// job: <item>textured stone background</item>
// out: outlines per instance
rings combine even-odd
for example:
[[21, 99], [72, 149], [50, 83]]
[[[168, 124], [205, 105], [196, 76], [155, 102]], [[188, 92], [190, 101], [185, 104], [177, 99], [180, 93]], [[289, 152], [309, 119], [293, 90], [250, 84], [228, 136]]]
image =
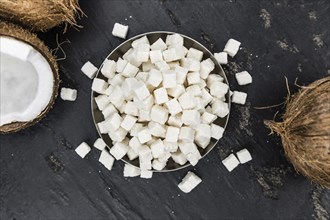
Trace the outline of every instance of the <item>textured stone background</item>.
[[[298, 84], [305, 85], [330, 74], [329, 0], [301, 1], [280, 0], [276, 1], [210, 0], [153, 1], [141, 0], [101, 0], [95, 1], [81, 0], [80, 5], [87, 15], [79, 23], [85, 27], [78, 31], [71, 29], [63, 36], [61, 27], [39, 36], [52, 48], [56, 48], [56, 34], [60, 43], [68, 39], [71, 43], [62, 44], [67, 59], [59, 61], [62, 86], [76, 88], [78, 92], [77, 102], [65, 102], [58, 98], [53, 109], [39, 124], [18, 133], [0, 136], [0, 168], [1, 172], [0, 191], [0, 219], [193, 219], [330, 219], [330, 191], [322, 189], [295, 172], [284, 156], [279, 137], [268, 136], [269, 130], [263, 126], [263, 119], [272, 119], [276, 111], [283, 112], [281, 107], [258, 111], [254, 107], [281, 103], [287, 94], [284, 77], [288, 77], [291, 92], [298, 91], [293, 81], [298, 77]], [[232, 105], [230, 120], [224, 137], [207, 157], [202, 160], [195, 168], [191, 167], [172, 173], [155, 174], [151, 180], [136, 178], [127, 179], [122, 176], [123, 162], [117, 162], [111, 172], [98, 163], [99, 152], [95, 149], [83, 160], [74, 152], [74, 148], [83, 141], [92, 144], [97, 137], [90, 110], [90, 93], [91, 81], [80, 72], [81, 65], [88, 60], [99, 66], [103, 60], [122, 40], [112, 37], [111, 30], [116, 21], [130, 26], [128, 37], [154, 30], [169, 30], [187, 35], [199, 41], [214, 52], [220, 52], [230, 37], [241, 40], [242, 48], [236, 57], [224, 68], [232, 90], [248, 91], [248, 103], [244, 106]], [[240, 166], [231, 173], [227, 172], [221, 163], [223, 157], [242, 148], [248, 148], [254, 159], [248, 164]], [[204, 180], [191, 194], [184, 194], [176, 186], [189, 169], [193, 171]], [[234, 78], [234, 72], [247, 70], [252, 74], [254, 81], [251, 85], [239, 87]], [[64, 57], [62, 53], [57, 51], [58, 58]]]

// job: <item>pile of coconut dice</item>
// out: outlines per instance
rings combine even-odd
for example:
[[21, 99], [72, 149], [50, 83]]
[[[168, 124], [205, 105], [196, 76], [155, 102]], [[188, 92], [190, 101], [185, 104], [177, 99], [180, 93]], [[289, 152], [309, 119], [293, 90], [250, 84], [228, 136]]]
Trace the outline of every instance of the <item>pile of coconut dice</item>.
[[[109, 153], [118, 160], [127, 155], [130, 161], [138, 158], [141, 171], [160, 170], [164, 169], [170, 157], [176, 164], [183, 165], [189, 162], [194, 167], [202, 157], [198, 148], [204, 149], [209, 145], [211, 138], [218, 139], [222, 137], [224, 129], [213, 122], [219, 117], [224, 119], [229, 113], [228, 103], [225, 96], [229, 91], [229, 87], [218, 73], [214, 72], [215, 64], [210, 58], [203, 60], [203, 52], [194, 48], [184, 48], [184, 38], [178, 34], [167, 35], [165, 42], [160, 38], [151, 45], [146, 36], [133, 41], [129, 50], [117, 61], [106, 59], [97, 78], [93, 79], [92, 90], [97, 93], [95, 100], [97, 106], [104, 116], [104, 120], [97, 124], [100, 133], [109, 135], [113, 143]], [[82, 69], [86, 73], [96, 70], [87, 62]]]

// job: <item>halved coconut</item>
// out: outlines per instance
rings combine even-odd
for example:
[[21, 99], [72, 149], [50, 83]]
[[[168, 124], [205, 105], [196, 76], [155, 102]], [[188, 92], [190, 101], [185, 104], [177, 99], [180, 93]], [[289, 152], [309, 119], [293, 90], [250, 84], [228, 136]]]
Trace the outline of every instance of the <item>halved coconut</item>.
[[15, 25], [3, 22], [0, 22], [0, 87], [1, 91], [0, 104], [0, 132], [4, 133], [17, 131], [34, 124], [40, 120], [49, 110], [52, 106], [57, 95], [59, 84], [59, 77], [57, 64], [55, 59], [52, 55], [49, 50], [37, 36]]

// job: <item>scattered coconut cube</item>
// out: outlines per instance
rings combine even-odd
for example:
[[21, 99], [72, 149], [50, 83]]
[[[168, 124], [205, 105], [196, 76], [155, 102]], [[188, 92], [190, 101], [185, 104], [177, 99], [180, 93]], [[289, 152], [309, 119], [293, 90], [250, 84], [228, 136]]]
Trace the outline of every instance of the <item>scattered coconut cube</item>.
[[124, 143], [120, 142], [116, 142], [110, 150], [110, 154], [115, 157], [116, 160], [119, 160], [124, 157], [129, 149], [128, 145]]
[[91, 79], [94, 78], [98, 70], [98, 68], [93, 65], [90, 61], [88, 61], [82, 66], [81, 70], [83, 73]]
[[180, 129], [176, 127], [170, 126], [168, 126], [167, 129], [166, 134], [165, 141], [170, 142], [177, 142], [178, 140], [179, 135], [180, 131]]
[[149, 170], [143, 169], [141, 171], [140, 178], [148, 179], [152, 178], [153, 172]]
[[75, 149], [75, 150], [78, 155], [82, 158], [84, 158], [91, 150], [91, 148], [87, 143], [83, 142]]
[[161, 104], [162, 104], [168, 101], [169, 100], [168, 97], [167, 90], [164, 88], [158, 88], [160, 89], [156, 89], [154, 92], [155, 102], [160, 105]]
[[182, 118], [182, 122], [186, 125], [195, 125], [200, 124], [200, 113], [196, 110], [183, 110]]
[[182, 192], [183, 191], [184, 193], [188, 193], [192, 191], [196, 186], [202, 182], [202, 180], [196, 175], [192, 172], [189, 171], [185, 177], [182, 180], [179, 184], [178, 186]]
[[168, 116], [168, 110], [165, 108], [161, 106], [157, 105], [156, 105], [152, 107], [151, 112], [151, 120], [155, 122], [157, 122], [161, 124], [165, 124], [166, 120], [167, 122]]
[[167, 49], [167, 46], [164, 41], [160, 38], [152, 44], [150, 48], [152, 49], [150, 50], [160, 50], [162, 51]]
[[117, 65], [115, 61], [106, 59], [104, 62], [102, 67], [101, 70], [102, 75], [103, 75], [108, 78], [111, 79], [115, 76], [116, 69]]
[[140, 169], [134, 166], [129, 164], [125, 164], [123, 173], [124, 177], [135, 177], [140, 175]]
[[229, 114], [229, 110], [228, 103], [226, 103], [220, 100], [215, 100], [215, 102], [213, 102], [212, 107], [212, 113], [222, 118], [223, 118]]
[[61, 91], [60, 96], [62, 100], [69, 101], [75, 101], [77, 97], [77, 91], [76, 89], [64, 88], [65, 87], [61, 88]]
[[100, 151], [104, 150], [107, 145], [106, 144], [103, 140], [102, 138], [98, 138], [94, 143], [93, 146], [99, 150], [102, 150]]
[[176, 87], [171, 88], [167, 89], [168, 95], [172, 96], [173, 98], [177, 98], [182, 95], [185, 91], [185, 89], [183, 85], [178, 85], [180, 84], [176, 85]]
[[235, 103], [243, 105], [246, 103], [247, 93], [236, 91], [234, 91], [232, 97], [232, 102]]
[[237, 167], [240, 163], [234, 154], [230, 154], [229, 156], [222, 161], [223, 164], [229, 172], [230, 172]]
[[196, 128], [196, 132], [195, 141], [198, 146], [204, 149], [207, 147], [210, 142], [211, 136], [211, 127], [209, 125], [205, 124], [201, 124]]
[[163, 168], [166, 166], [166, 162], [161, 162], [157, 159], [154, 159], [152, 163], [153, 170], [154, 169], [159, 171], [164, 169]]
[[99, 162], [105, 166], [108, 170], [111, 170], [113, 166], [115, 160], [114, 159], [108, 152], [109, 151], [104, 150], [103, 149], [99, 158]]
[[194, 140], [195, 134], [195, 130], [192, 129], [192, 128], [184, 126], [185, 127], [181, 127], [179, 136], [179, 140], [185, 142], [193, 142]]
[[163, 78], [163, 87], [166, 88], [171, 88], [175, 87], [177, 83], [176, 82], [176, 72], [172, 70], [164, 70], [163, 72], [162, 70]]
[[179, 164], [179, 165], [183, 165], [187, 163], [187, 159], [185, 155], [186, 154], [184, 154], [179, 150], [177, 151], [174, 153], [173, 152], [171, 156], [173, 160], [173, 161]]
[[164, 154], [165, 146], [162, 140], [161, 139], [157, 139], [157, 140], [153, 142], [150, 146], [150, 148], [152, 152], [152, 154], [154, 158], [158, 158]]
[[112, 31], [112, 35], [116, 37], [123, 38], [121, 39], [126, 39], [127, 34], [128, 32], [128, 28], [130, 27], [117, 23], [115, 23]]
[[92, 85], [92, 91], [94, 91], [101, 94], [105, 94], [105, 91], [108, 87], [109, 86], [108, 83], [103, 80], [98, 78], [94, 78]]
[[224, 48], [224, 52], [225, 52], [232, 57], [234, 57], [237, 53], [241, 44], [239, 41], [233, 39], [229, 39], [226, 44]]
[[224, 132], [224, 128], [220, 126], [215, 124], [211, 124], [211, 137], [216, 139], [218, 140], [222, 138]]
[[183, 124], [182, 119], [181, 121], [182, 116], [179, 114], [175, 115], [171, 115], [168, 120], [167, 123], [168, 125], [177, 127], [181, 127]]
[[248, 150], [244, 148], [244, 149], [241, 150], [236, 153], [237, 156], [240, 163], [243, 164], [252, 160], [251, 154], [250, 154]]
[[203, 57], [203, 52], [194, 48], [190, 48], [188, 51], [187, 56], [187, 58], [192, 58], [198, 60], [196, 61], [201, 61]]
[[150, 132], [148, 128], [144, 127], [146, 128], [144, 128], [140, 131], [138, 133], [138, 138], [141, 144], [143, 144], [153, 139], [152, 138], [152, 137]]
[[239, 85], [246, 85], [252, 83], [252, 77], [247, 71], [243, 71], [238, 73], [237, 74], [236, 72], [235, 77]]
[[221, 64], [228, 64], [228, 54], [225, 52], [222, 52], [218, 53], [214, 53], [214, 56], [218, 63]]
[[131, 130], [132, 126], [133, 127], [137, 120], [137, 118], [130, 115], [126, 115], [121, 123], [121, 125], [120, 126], [127, 131]]

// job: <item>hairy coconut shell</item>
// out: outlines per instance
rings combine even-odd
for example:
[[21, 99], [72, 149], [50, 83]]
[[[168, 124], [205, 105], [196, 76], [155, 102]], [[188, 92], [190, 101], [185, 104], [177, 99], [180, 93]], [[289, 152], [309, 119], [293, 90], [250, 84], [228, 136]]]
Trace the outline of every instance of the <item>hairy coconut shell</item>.
[[5, 20], [15, 23], [19, 24], [34, 31], [46, 31], [52, 28], [61, 24], [65, 24], [65, 31], [68, 24], [70, 25], [77, 26], [76, 21], [76, 15], [83, 14], [80, 8], [77, 0], [0, 0], [0, 17]]
[[273, 131], [281, 136], [283, 146], [287, 157], [292, 163], [296, 170], [312, 180], [326, 187], [330, 188], [330, 77], [326, 77], [313, 83], [308, 86], [304, 87], [287, 102], [285, 114], [283, 116], [283, 122], [265, 121], [265, 124]]
[[38, 52], [42, 54], [44, 58], [48, 61], [54, 75], [53, 89], [53, 93], [50, 101], [46, 108], [37, 116], [34, 120], [26, 122], [15, 122], [7, 124], [0, 126], [0, 133], [4, 133], [15, 132], [30, 126], [36, 123], [42, 119], [46, 115], [53, 105], [57, 96], [60, 81], [59, 77], [58, 68], [55, 57], [51, 53], [48, 47], [34, 34], [15, 25], [8, 23], [0, 21], [0, 36], [4, 36], [11, 37], [26, 43], [34, 47]]

